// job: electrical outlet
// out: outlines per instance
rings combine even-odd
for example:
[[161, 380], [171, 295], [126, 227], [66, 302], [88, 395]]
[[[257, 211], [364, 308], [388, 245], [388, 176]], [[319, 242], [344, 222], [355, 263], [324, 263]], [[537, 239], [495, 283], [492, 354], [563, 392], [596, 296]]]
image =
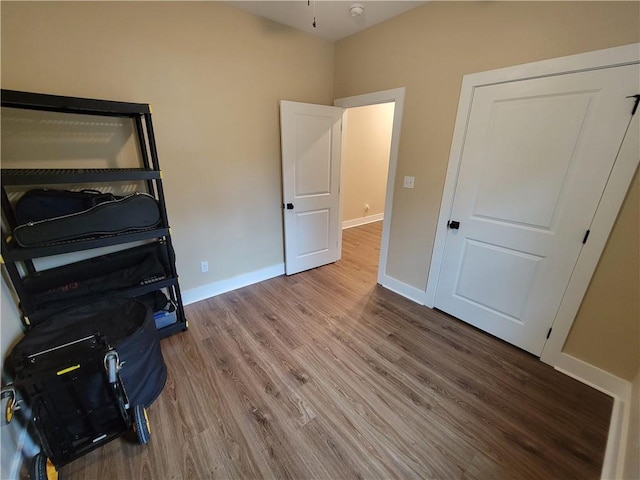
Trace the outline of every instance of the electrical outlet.
[[202, 261], [201, 264], [201, 272], [204, 273], [208, 271], [208, 261]]
[[415, 178], [414, 176], [404, 176], [403, 188], [414, 188]]

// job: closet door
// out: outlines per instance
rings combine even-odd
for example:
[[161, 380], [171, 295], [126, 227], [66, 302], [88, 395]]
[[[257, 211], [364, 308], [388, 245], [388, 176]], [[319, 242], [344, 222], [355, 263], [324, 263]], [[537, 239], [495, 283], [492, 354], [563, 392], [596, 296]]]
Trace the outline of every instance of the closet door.
[[540, 354], [571, 275], [631, 118], [632, 101], [625, 97], [638, 93], [639, 65], [631, 65], [478, 87], [475, 91], [467, 125], [462, 157], [435, 300], [436, 307], [536, 355]]

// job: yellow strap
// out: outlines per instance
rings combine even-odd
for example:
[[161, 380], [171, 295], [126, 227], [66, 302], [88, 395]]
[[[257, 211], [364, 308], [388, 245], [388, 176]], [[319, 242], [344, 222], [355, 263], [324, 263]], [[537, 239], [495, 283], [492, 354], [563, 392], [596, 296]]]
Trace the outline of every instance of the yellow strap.
[[59, 376], [63, 375], [72, 371], [76, 370], [80, 368], [80, 364], [76, 364], [78, 365], [71, 366], [65, 369], [58, 371], [57, 374]]
[[14, 399], [10, 398], [7, 404], [5, 411], [5, 419], [7, 424], [10, 423], [13, 417], [13, 413]]

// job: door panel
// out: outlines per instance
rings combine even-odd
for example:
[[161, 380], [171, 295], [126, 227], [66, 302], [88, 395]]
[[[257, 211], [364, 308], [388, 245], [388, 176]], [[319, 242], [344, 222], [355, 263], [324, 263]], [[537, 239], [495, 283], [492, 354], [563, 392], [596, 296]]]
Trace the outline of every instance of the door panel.
[[[455, 291], [455, 295], [461, 299], [517, 323], [522, 324], [521, 318], [526, 304], [526, 294], [530, 289], [539, 271], [541, 257], [473, 240], [467, 239], [465, 245]], [[485, 276], [492, 278], [491, 282], [486, 281]]]
[[[474, 206], [474, 215], [509, 222], [550, 229], [563, 189], [564, 182], [575, 159], [573, 151], [579, 140], [583, 121], [593, 94], [572, 94], [497, 101], [492, 105], [486, 134], [487, 142], [484, 153], [490, 160], [493, 169], [482, 171], [483, 177], [479, 183]], [[536, 198], [536, 202], [531, 201], [532, 196]]]
[[295, 133], [296, 149], [295, 184], [294, 191], [296, 200], [305, 197], [316, 195], [331, 195], [331, 182], [332, 164], [331, 147], [332, 118], [297, 114], [296, 119]]
[[300, 258], [321, 253], [328, 252], [330, 248], [329, 239], [330, 223], [331, 216], [329, 208], [317, 211], [295, 212], [295, 222], [297, 234], [298, 256]]
[[485, 86], [475, 88], [467, 129], [451, 218], [460, 222], [459, 230], [450, 230], [447, 237], [435, 306], [486, 331], [537, 355], [541, 353], [546, 337], [582, 247], [583, 236], [590, 225], [630, 119], [631, 105], [626, 96], [635, 94], [640, 73], [638, 65], [627, 66]]
[[285, 270], [288, 275], [337, 261], [340, 257], [339, 242], [341, 233], [339, 213], [339, 194], [342, 108], [283, 101], [281, 105], [281, 125], [284, 213], [285, 257]]

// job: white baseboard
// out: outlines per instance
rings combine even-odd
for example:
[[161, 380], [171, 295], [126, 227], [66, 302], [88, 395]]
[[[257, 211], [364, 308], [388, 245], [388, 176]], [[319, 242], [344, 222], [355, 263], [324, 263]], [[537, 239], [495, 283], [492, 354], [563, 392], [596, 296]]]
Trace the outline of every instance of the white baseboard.
[[561, 352], [553, 366], [556, 369], [588, 385], [613, 397], [624, 397], [628, 388], [629, 382], [601, 369], [568, 354]]
[[285, 273], [283, 262], [257, 271], [251, 272], [191, 289], [182, 292], [183, 305], [188, 305], [224, 293], [256, 283], [281, 275]]
[[382, 286], [400, 295], [421, 305], [424, 305], [424, 296], [425, 292], [386, 275], [387, 274], [379, 274], [378, 279], [378, 283]]
[[382, 221], [384, 217], [384, 213], [379, 213], [381, 214], [376, 214], [354, 219], [345, 221], [342, 222], [342, 229], [346, 229], [363, 225], [380, 221]]
[[601, 476], [603, 480], [622, 478], [628, 438], [628, 429], [631, 411], [631, 383], [612, 374], [565, 353], [560, 353], [554, 366], [555, 369], [612, 397], [614, 401]]

